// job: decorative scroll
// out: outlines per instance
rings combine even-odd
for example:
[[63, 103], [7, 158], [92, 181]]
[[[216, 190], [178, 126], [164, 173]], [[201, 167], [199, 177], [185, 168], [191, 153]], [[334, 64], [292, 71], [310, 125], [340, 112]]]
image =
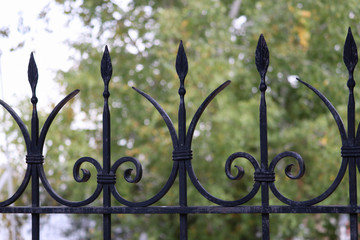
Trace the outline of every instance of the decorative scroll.
[[[267, 88], [266, 76], [270, 61], [269, 54], [269, 49], [263, 35], [260, 35], [255, 52], [255, 64], [260, 75], [259, 130], [260, 128], [259, 161], [253, 156], [248, 153], [239, 151], [232, 154], [225, 161], [225, 174], [229, 181], [242, 181], [246, 171], [243, 167], [233, 164], [238, 159], [244, 159], [252, 165], [253, 182], [248, 183], [251, 187], [244, 193], [242, 198], [227, 200], [211, 195], [199, 181], [192, 165], [193, 152], [198, 150], [192, 148], [193, 137], [198, 122], [206, 108], [217, 95], [230, 85], [231, 81], [227, 80], [210, 93], [200, 105], [187, 128], [186, 118], [185, 97], [186, 93], [185, 80], [189, 70], [189, 65], [183, 43], [181, 40], [175, 62], [175, 69], [180, 82], [179, 86], [178, 131], [167, 113], [153, 97], [135, 87], [132, 88], [150, 102], [161, 116], [167, 126], [172, 143], [172, 156], [168, 156], [169, 162], [172, 166], [172, 170], [165, 184], [154, 196], [139, 202], [128, 201], [129, 196], [122, 196], [117, 189], [124, 180], [129, 183], [136, 184], [142, 180], [143, 169], [140, 161], [132, 156], [123, 156], [112, 162], [111, 150], [110, 110], [109, 106], [110, 96], [109, 85], [113, 72], [109, 48], [105, 47], [100, 66], [101, 75], [104, 85], [102, 94], [104, 99], [103, 112], [103, 160], [101, 165], [99, 161], [91, 157], [82, 157], [74, 162], [73, 175], [75, 181], [84, 184], [91, 178], [90, 170], [81, 168], [84, 163], [90, 164], [96, 168], [97, 185], [92, 194], [84, 200], [78, 201], [70, 201], [60, 196], [52, 187], [46, 176], [43, 166], [46, 162], [46, 158], [43, 154], [44, 143], [51, 124], [61, 109], [78, 94], [80, 90], [75, 90], [69, 94], [58, 103], [49, 115], [40, 131], [38, 118], [36, 89], [39, 76], [33, 53], [31, 53], [28, 68], [28, 78], [32, 94], [31, 100], [32, 108], [31, 129], [27, 127], [15, 111], [4, 101], [0, 99], [0, 103], [16, 122], [24, 138], [27, 153], [26, 158], [27, 168], [22, 182], [14, 195], [4, 201], [0, 201], [0, 207], [6, 207], [18, 200], [31, 182], [31, 195], [33, 221], [39, 221], [39, 212], [33, 212], [33, 209], [41, 209], [39, 198], [40, 190], [40, 180], [47, 193], [61, 205], [69, 207], [67, 211], [71, 213], [75, 212], [76, 207], [86, 206], [95, 201], [101, 194], [103, 198], [102, 214], [107, 227], [111, 226], [111, 212], [106, 212], [112, 210], [111, 201], [115, 199], [119, 203], [125, 206], [138, 208], [150, 206], [162, 199], [173, 186], [179, 176], [179, 202], [173, 204], [179, 206], [180, 221], [182, 226], [187, 226], [186, 214], [189, 208], [187, 204], [187, 178], [203, 197], [218, 205], [226, 207], [239, 207], [254, 198], [261, 189], [261, 206], [257, 206], [257, 212], [262, 214], [263, 222], [268, 228], [269, 202], [269, 197], [271, 193], [288, 207], [310, 207], [323, 201], [333, 193], [343, 179], [348, 169], [349, 174], [350, 196], [349, 206], [355, 209], [351, 214], [351, 226], [357, 227], [357, 216], [356, 175], [360, 168], [360, 127], [356, 131], [354, 90], [355, 84], [353, 73], [358, 61], [357, 48], [350, 27], [344, 45], [343, 60], [349, 74], [347, 85], [349, 90], [347, 124], [347, 131], [340, 116], [330, 101], [318, 90], [298, 77], [298, 81], [315, 93], [325, 105], [333, 117], [337, 125], [342, 144], [341, 150], [342, 162], [336, 177], [329, 187], [321, 194], [311, 199], [304, 199], [297, 201], [285, 197], [276, 187], [276, 176], [275, 171], [279, 162], [286, 158], [293, 158], [298, 166], [298, 172], [293, 172], [293, 164], [287, 165], [284, 170], [286, 176], [293, 180], [297, 180], [305, 176], [305, 161], [300, 154], [291, 151], [281, 152], [269, 162], [268, 155], [268, 144], [266, 92]], [[126, 169], [123, 173], [123, 178], [117, 179], [116, 175], [119, 169], [125, 163], [130, 163], [134, 167]], [[202, 207], [200, 211], [212, 211], [210, 206]], [[185, 239], [185, 235], [180, 235]], [[281, 208], [280, 206], [274, 212]]]

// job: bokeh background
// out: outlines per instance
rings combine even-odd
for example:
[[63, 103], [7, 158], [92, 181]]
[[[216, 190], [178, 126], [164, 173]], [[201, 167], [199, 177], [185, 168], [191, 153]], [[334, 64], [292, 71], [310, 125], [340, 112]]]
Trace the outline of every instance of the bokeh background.
[[[296, 151], [305, 159], [306, 173], [302, 178], [294, 181], [285, 177], [284, 170], [294, 159], [287, 159], [279, 164], [276, 173], [277, 188], [286, 196], [295, 200], [306, 200], [322, 194], [336, 177], [341, 161], [340, 152], [341, 142], [335, 121], [317, 96], [297, 81], [297, 77], [309, 83], [325, 94], [346, 122], [347, 98], [347, 73], [341, 54], [349, 26], [359, 43], [360, 23], [360, 7], [357, 1], [291, 1], [213, 0], [179, 1], [175, 0], [143, 1], [58, 0], [35, 3], [28, 1], [13, 1], [14, 5], [4, 5], [1, 9], [0, 33], [2, 98], [9, 102], [28, 124], [31, 115], [30, 90], [26, 76], [27, 62], [33, 50], [39, 70], [39, 88], [40, 121], [44, 122], [46, 116], [61, 97], [75, 89], [80, 89], [80, 94], [58, 116], [48, 134], [44, 166], [51, 184], [61, 196], [73, 200], [85, 199], [95, 188], [97, 178], [93, 177], [86, 183], [76, 183], [72, 176], [73, 165], [79, 157], [88, 156], [102, 160], [102, 94], [103, 84], [100, 74], [100, 61], [106, 44], [109, 48], [113, 65], [113, 75], [110, 86], [112, 162], [123, 156], [137, 157], [143, 165], [143, 179], [137, 184], [127, 184], [118, 170], [118, 191], [130, 200], [145, 200], [154, 195], [166, 182], [172, 166], [172, 144], [166, 126], [155, 109], [130, 87], [135, 86], [153, 96], [163, 107], [177, 125], [178, 90], [179, 84], [175, 69], [175, 60], [179, 42], [183, 41], [189, 64], [189, 71], [185, 82], [187, 91], [186, 98], [188, 123], [200, 104], [212, 90], [229, 78], [232, 82], [211, 104], [202, 117], [196, 130], [192, 148], [194, 154], [193, 165], [199, 180], [210, 193], [222, 199], [235, 200], [245, 196], [253, 184], [253, 168], [246, 160], [238, 159], [236, 164], [245, 168], [245, 177], [238, 181], [229, 181], [224, 172], [225, 161], [230, 154], [240, 151], [248, 152], [259, 160], [260, 156], [258, 112], [260, 79], [253, 59], [259, 35], [264, 34], [270, 53], [270, 63], [267, 78], [269, 161], [279, 153], [285, 151]], [[325, 214], [307, 215], [275, 214], [270, 217], [271, 239], [346, 239], [348, 216]], [[189, 239], [257, 239], [261, 237], [261, 215], [231, 214], [227, 215], [189, 215]], [[23, 140], [9, 115], [1, 111], [1, 163], [0, 178], [1, 196], [4, 200], [20, 184], [25, 167], [25, 154]], [[177, 239], [179, 219], [177, 215], [113, 215], [113, 239]], [[42, 216], [42, 236], [47, 239], [54, 232], [65, 239], [99, 239], [101, 235], [101, 216], [63, 216], [59, 221], [51, 216]], [[1, 228], [7, 239], [27, 239], [28, 218], [21, 215], [14, 216], [2, 215]], [[348, 204], [348, 180], [346, 176], [337, 191], [320, 204]], [[189, 181], [189, 206], [213, 205], [200, 195]], [[178, 205], [178, 193], [175, 184], [173, 189], [155, 205]], [[57, 205], [44, 190], [41, 196], [42, 205]], [[15, 205], [32, 204], [27, 192]], [[258, 205], [262, 202], [258, 194], [248, 205]], [[270, 204], [283, 204], [270, 194]], [[56, 230], [56, 220], [64, 224], [60, 230]], [[83, 166], [95, 173], [91, 166]], [[93, 205], [102, 205], [99, 199]], [[360, 94], [355, 87], [355, 97]]]

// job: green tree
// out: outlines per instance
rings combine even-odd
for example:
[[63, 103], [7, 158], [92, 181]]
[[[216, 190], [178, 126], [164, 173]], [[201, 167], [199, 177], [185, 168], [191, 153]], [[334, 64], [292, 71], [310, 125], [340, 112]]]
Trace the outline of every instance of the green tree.
[[[223, 169], [225, 158], [234, 151], [246, 151], [259, 157], [259, 142], [257, 122], [258, 100], [257, 94], [258, 76], [253, 62], [256, 43], [260, 33], [264, 34], [270, 50], [271, 60], [268, 76], [269, 147], [270, 158], [285, 150], [298, 151], [306, 161], [308, 174], [296, 182], [286, 179], [279, 171], [278, 176], [280, 189], [298, 200], [314, 197], [326, 189], [336, 174], [340, 161], [339, 147], [340, 143], [335, 124], [325, 108], [313, 93], [295, 83], [288, 83], [292, 75], [297, 75], [322, 91], [344, 113], [346, 101], [346, 71], [341, 62], [341, 51], [348, 26], [358, 27], [355, 1], [348, 1], [340, 6], [320, 1], [312, 2], [282, 1], [275, 4], [265, 1], [242, 1], [235, 19], [229, 16], [235, 1], [160, 1], [145, 3], [141, 1], [131, 1], [125, 9], [113, 2], [97, 1], [83, 3], [79, 9], [71, 9], [71, 1], [64, 1], [70, 13], [78, 13], [90, 30], [84, 35], [90, 38], [96, 37], [99, 41], [90, 44], [79, 43], [74, 45], [84, 58], [74, 72], [65, 73], [61, 76], [62, 82], [68, 89], [77, 88], [84, 89], [81, 96], [82, 109], [87, 113], [87, 106], [101, 111], [100, 98], [91, 97], [102, 85], [95, 73], [105, 42], [110, 46], [114, 67], [113, 92], [112, 101], [117, 103], [112, 106], [113, 120], [116, 124], [113, 136], [113, 156], [132, 155], [142, 159], [146, 169], [144, 179], [138, 187], [144, 191], [135, 194], [133, 187], [123, 194], [135, 195], [140, 199], [157, 191], [152, 186], [160, 186], [166, 177], [155, 173], [169, 172], [162, 167], [170, 167], [169, 138], [165, 138], [166, 128], [154, 111], [128, 88], [133, 85], [155, 97], [172, 116], [176, 116], [177, 108], [175, 93], [178, 85], [174, 69], [174, 58], [179, 40], [183, 38], [189, 61], [189, 74], [186, 81], [188, 117], [211, 90], [228, 78], [234, 81], [215, 101], [204, 115], [199, 126], [199, 135], [194, 142], [194, 165], [200, 180], [211, 193], [226, 199], [233, 199], [245, 193], [251, 181], [251, 175], [239, 182], [231, 182], [224, 176], [219, 176], [219, 169]], [[209, 215], [210, 221], [203, 221], [204, 216], [194, 216], [190, 236], [195, 239], [208, 238], [216, 233], [221, 235], [214, 238], [228, 238], [232, 236], [252, 238], [259, 227], [259, 220], [251, 216], [226, 216], [221, 220], [226, 222], [221, 224]], [[278, 238], [295, 236], [298, 229], [272, 224], [272, 234]], [[164, 224], [165, 229], [147, 227], [149, 236], [160, 238], [159, 232], [165, 232], [165, 238], [173, 238], [176, 234], [168, 224]], [[189, 186], [189, 202], [197, 205], [210, 204]], [[293, 226], [299, 226], [299, 221], [308, 222], [306, 215], [299, 218], [275, 215], [271, 218], [280, 218], [281, 222], [291, 222]], [[346, 194], [339, 192], [325, 202], [337, 204], [347, 202]], [[176, 193], [171, 192], [160, 204], [176, 203]], [[313, 238], [321, 237], [321, 232], [314, 230], [304, 237]], [[164, 215], [170, 225], [178, 220]], [[321, 215], [321, 220], [328, 223], [327, 216]], [[316, 180], [325, 183], [317, 185], [311, 184]], [[142, 219], [144, 226], [152, 223]], [[247, 169], [251, 169], [246, 163], [240, 162]], [[245, 16], [247, 22], [239, 24]], [[306, 224], [306, 228], [312, 228], [313, 224]], [[205, 232], [198, 229], [215, 229]], [[256, 198], [251, 204], [259, 204]], [[217, 225], [223, 231], [215, 231]], [[233, 129], [240, 129], [235, 134]], [[99, 100], [98, 106], [93, 102]], [[242, 189], [240, 193], [234, 189]]]
[[[348, 25], [352, 27], [356, 41], [359, 31], [359, 18], [356, 14], [359, 10], [355, 0], [346, 1], [340, 5], [323, 1], [279, 1], [275, 4], [270, 1], [231, 0], [167, 1], [147, 1], [133, 0], [126, 5], [110, 1], [95, 0], [79, 2], [70, 0], [58, 0], [69, 17], [79, 17], [84, 23], [83, 40], [72, 44], [79, 54], [78, 64], [69, 72], [59, 72], [58, 79], [67, 92], [78, 88], [82, 91], [71, 107], [64, 111], [49, 134], [46, 168], [50, 171], [59, 171], [52, 176], [63, 175], [61, 179], [49, 177], [62, 195], [70, 199], [83, 199], [93, 188], [84, 186], [96, 185], [94, 177], [89, 183], [77, 184], [71, 178], [72, 165], [77, 158], [88, 155], [101, 161], [101, 144], [102, 83], [99, 71], [99, 64], [105, 43], [110, 48], [114, 72], [110, 85], [110, 96], [112, 128], [112, 162], [125, 155], [139, 158], [145, 171], [142, 181], [137, 184], [127, 184], [118, 171], [118, 189], [121, 194], [137, 201], [149, 198], [165, 184], [171, 168], [171, 140], [162, 119], [149, 103], [130, 88], [135, 86], [154, 97], [170, 115], [176, 124], [178, 101], [177, 90], [179, 84], [174, 66], [177, 46], [183, 39], [189, 63], [189, 71], [186, 81], [186, 104], [189, 121], [199, 105], [210, 92], [227, 79], [233, 82], [211, 104], [200, 121], [192, 147], [194, 154], [193, 165], [200, 181], [209, 192], [226, 200], [233, 200], [245, 195], [253, 180], [251, 164], [240, 159], [236, 164], [245, 167], [245, 177], [239, 181], [230, 181], [223, 172], [226, 158], [233, 152], [245, 151], [259, 159], [258, 96], [259, 77], [254, 62], [254, 54], [259, 34], [264, 33], [270, 52], [270, 64], [267, 80], [268, 127], [269, 133], [269, 160], [281, 152], [289, 150], [299, 152], [305, 160], [307, 171], [304, 177], [295, 181], [287, 179], [282, 172], [291, 159], [280, 163], [277, 172], [277, 187], [292, 199], [304, 200], [317, 196], [327, 189], [336, 176], [341, 161], [340, 152], [341, 143], [335, 123], [319, 99], [310, 91], [293, 80], [295, 75], [324, 92], [346, 120], [347, 83], [346, 69], [342, 63], [342, 49]], [[189, 234], [191, 239], [254, 239], [261, 230], [261, 216], [232, 214], [223, 216], [205, 215], [190, 216]], [[336, 238], [336, 216], [316, 215], [316, 223], [309, 215], [271, 215], [271, 234], [274, 239], [287, 239], [297, 236], [307, 239]], [[176, 239], [178, 235], [178, 217], [170, 215], [140, 216], [114, 215], [114, 239], [137, 239], [141, 233], [146, 233], [149, 239]], [[348, 204], [346, 177], [341, 187], [323, 204]], [[189, 182], [188, 192], [190, 205], [211, 205]], [[176, 186], [157, 205], [178, 205]], [[95, 239], [100, 234], [101, 224], [88, 230], [88, 238]], [[260, 194], [248, 204], [260, 204]], [[272, 196], [270, 204], [282, 204]], [[73, 219], [79, 225], [84, 221]], [[61, 166], [67, 167], [65, 174]], [[74, 123], [74, 117], [81, 115]]]

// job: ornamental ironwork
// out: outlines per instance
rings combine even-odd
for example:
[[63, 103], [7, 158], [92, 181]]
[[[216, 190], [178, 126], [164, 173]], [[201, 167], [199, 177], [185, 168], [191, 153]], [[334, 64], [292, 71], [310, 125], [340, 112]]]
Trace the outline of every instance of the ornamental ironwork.
[[[350, 215], [350, 234], [352, 240], [358, 239], [358, 214], [360, 210], [357, 200], [357, 170], [360, 166], [360, 130], [355, 128], [355, 109], [354, 90], [355, 84], [353, 73], [358, 60], [357, 49], [353, 36], [349, 27], [344, 47], [343, 60], [348, 70], [349, 75], [347, 86], [349, 90], [347, 124], [347, 132], [341, 118], [332, 104], [322, 93], [309, 84], [300, 79], [296, 79], [316, 94], [326, 106], [332, 115], [337, 125], [342, 142], [341, 151], [342, 161], [336, 177], [328, 189], [319, 195], [309, 200], [297, 201], [286, 197], [276, 188], [275, 173], [275, 168], [280, 161], [287, 157], [295, 159], [299, 169], [295, 175], [292, 171], [294, 164], [288, 165], [285, 169], [286, 176], [291, 179], [300, 179], [305, 173], [305, 163], [300, 154], [290, 151], [280, 153], [269, 161], [268, 153], [266, 92], [267, 86], [265, 79], [269, 63], [269, 51], [263, 35], [260, 35], [255, 54], [255, 63], [260, 76], [260, 105], [259, 109], [260, 137], [260, 161], [250, 154], [245, 152], [237, 152], [230, 155], [225, 162], [225, 174], [231, 180], [240, 180], [244, 174], [243, 167], [235, 166], [237, 170], [235, 175], [230, 171], [235, 159], [242, 158], [248, 160], [254, 168], [253, 177], [253, 185], [244, 197], [230, 201], [224, 200], [209, 193], [199, 181], [192, 165], [192, 144], [195, 128], [202, 114], [210, 102], [223, 90], [229, 85], [231, 81], [226, 81], [213, 91], [198, 108], [191, 121], [186, 129], [185, 88], [185, 79], [188, 72], [188, 61], [182, 42], [179, 46], [175, 66], [180, 82], [180, 86], [178, 92], [180, 100], [178, 114], [178, 132], [175, 128], [169, 116], [156, 100], [141, 90], [133, 87], [134, 90], [148, 100], [160, 114], [164, 121], [170, 134], [173, 148], [172, 157], [173, 161], [170, 175], [163, 187], [152, 197], [144, 201], [139, 202], [131, 201], [117, 191], [116, 185], [117, 181], [116, 172], [122, 164], [127, 162], [134, 164], [134, 169], [128, 169], [124, 171], [124, 177], [127, 182], [136, 184], [142, 177], [142, 166], [140, 161], [133, 157], [128, 156], [122, 157], [112, 163], [110, 152], [110, 135], [109, 84], [112, 74], [112, 63], [107, 45], [101, 61], [101, 75], [104, 83], [103, 134], [103, 160], [102, 164], [96, 159], [89, 157], [82, 157], [75, 162], [73, 169], [73, 175], [76, 182], [86, 183], [90, 177], [90, 172], [86, 169], [81, 169], [81, 165], [86, 162], [94, 166], [97, 172], [97, 187], [89, 197], [81, 201], [69, 201], [58, 194], [49, 183], [43, 166], [46, 162], [43, 153], [43, 149], [46, 137], [51, 124], [58, 113], [66, 103], [79, 93], [79, 90], [73, 91], [55, 106], [40, 131], [38, 118], [36, 88], [38, 80], [38, 72], [33, 54], [31, 54], [28, 69], [28, 77], [32, 92], [31, 102], [33, 107], [30, 131], [14, 110], [4, 101], [0, 99], [0, 104], [9, 112], [16, 122], [24, 138], [27, 152], [26, 159], [27, 166], [24, 178], [14, 195], [5, 201], [0, 202], [0, 213], [9, 213], [13, 214], [22, 213], [32, 215], [32, 240], [40, 239], [40, 215], [60, 213], [69, 214], [103, 214], [103, 239], [107, 240], [111, 239], [111, 219], [113, 214], [174, 214], [179, 215], [179, 239], [188, 239], [188, 214], [261, 214], [262, 222], [262, 239], [270, 239], [270, 214], [303, 213], [341, 213]], [[336, 206], [319, 205], [334, 192], [345, 176], [347, 171], [349, 175], [349, 204]], [[187, 199], [187, 177], [202, 196], [217, 206], [188, 206]], [[177, 178], [179, 179], [179, 200], [175, 206], [152, 206], [166, 195]], [[40, 206], [40, 181], [46, 192], [62, 206]], [[20, 198], [27, 187], [31, 187], [31, 206], [9, 206]], [[261, 196], [261, 205], [244, 205], [260, 192]], [[285, 205], [269, 205], [269, 199], [271, 193]], [[89, 206], [94, 200], [98, 199], [102, 192], [103, 206]], [[113, 198], [122, 206], [110, 206]]]

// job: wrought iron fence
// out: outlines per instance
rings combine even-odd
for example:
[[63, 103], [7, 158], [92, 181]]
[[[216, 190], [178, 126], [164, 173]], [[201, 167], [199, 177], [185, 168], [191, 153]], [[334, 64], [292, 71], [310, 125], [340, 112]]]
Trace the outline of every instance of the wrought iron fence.
[[[171, 173], [165, 184], [159, 192], [149, 199], [141, 202], [129, 201], [116, 190], [116, 173], [121, 164], [131, 162], [135, 168], [135, 177], [131, 175], [132, 169], [125, 170], [124, 177], [127, 182], [136, 183], [140, 181], [142, 176], [142, 165], [138, 160], [132, 157], [122, 157], [111, 165], [110, 146], [110, 137], [109, 84], [112, 74], [112, 65], [108, 49], [106, 46], [101, 62], [101, 74], [104, 82], [103, 137], [103, 164], [90, 157], [84, 157], [77, 160], [72, 168], [75, 181], [85, 183], [90, 177], [90, 172], [85, 169], [81, 169], [81, 165], [86, 162], [91, 164], [97, 169], [97, 187], [90, 197], [82, 201], [74, 202], [63, 198], [53, 189], [46, 176], [43, 166], [44, 162], [43, 149], [47, 133], [52, 122], [63, 106], [80, 91], [76, 90], [65, 97], [51, 112], [40, 131], [37, 109], [36, 89], [38, 78], [37, 68], [33, 55], [31, 54], [28, 70], [28, 77], [32, 91], [31, 102], [33, 106], [30, 133], [24, 123], [14, 110], [6, 103], [0, 99], [0, 104], [9, 112], [18, 125], [24, 138], [27, 151], [26, 160], [27, 167], [24, 178], [20, 186], [12, 197], [0, 203], [0, 213], [9, 213], [13, 214], [22, 213], [32, 215], [32, 240], [40, 239], [40, 215], [60, 213], [69, 214], [103, 214], [103, 239], [111, 240], [111, 214], [174, 214], [179, 215], [180, 239], [188, 239], [188, 214], [261, 214], [262, 220], [262, 239], [269, 239], [270, 214], [308, 213], [312, 214], [323, 213], [348, 214], [350, 218], [350, 234], [352, 240], [358, 239], [358, 214], [360, 210], [357, 201], [356, 171], [360, 166], [360, 127], [355, 131], [354, 69], [358, 61], [356, 45], [349, 27], [349, 29], [344, 48], [343, 59], [349, 74], [347, 85], [349, 89], [348, 110], [348, 127], [347, 132], [341, 118], [334, 107], [326, 97], [311, 85], [299, 79], [298, 81], [314, 92], [325, 104], [336, 122], [342, 142], [341, 152], [342, 158], [341, 165], [336, 177], [328, 189], [313, 199], [302, 201], [295, 201], [284, 196], [276, 187], [275, 174], [275, 168], [280, 161], [287, 157], [294, 158], [297, 162], [299, 169], [295, 176], [292, 172], [292, 164], [285, 168], [286, 175], [291, 179], [299, 179], [305, 174], [305, 163], [298, 153], [290, 151], [279, 153], [269, 163], [268, 152], [267, 127], [267, 111], [265, 95], [267, 88], [265, 78], [269, 63], [269, 50], [262, 34], [259, 39], [255, 54], [255, 61], [260, 77], [260, 161], [246, 152], [236, 152], [229, 156], [225, 163], [225, 172], [227, 177], [232, 180], [239, 180], [244, 174], [244, 170], [236, 165], [237, 174], [233, 176], [231, 169], [234, 159], [243, 158], [249, 161], [254, 169], [253, 186], [246, 196], [232, 201], [227, 201], [212, 195], [200, 184], [192, 165], [192, 142], [195, 128], [202, 114], [210, 102], [225, 88], [229, 85], [230, 81], [224, 82], [209, 95], [200, 106], [193, 117], [187, 130], [186, 128], [185, 91], [184, 81], [188, 71], [188, 61], [181, 41], [176, 58], [176, 71], [180, 80], [180, 87], [178, 93], [180, 97], [178, 116], [178, 133], [170, 118], [163, 108], [150, 96], [136, 87], [132, 88], [147, 99], [158, 111], [166, 124], [172, 140], [173, 150], [172, 158], [173, 162]], [[347, 171], [349, 175], [349, 204], [336, 206], [318, 205], [333, 193], [345, 176]], [[204, 197], [218, 206], [187, 206], [187, 176], [191, 183], [203, 197]], [[165, 196], [179, 176], [179, 200], [176, 206], [151, 206]], [[62, 206], [40, 206], [39, 191], [40, 180], [47, 193]], [[9, 206], [22, 196], [30, 182], [32, 206]], [[243, 205], [256, 196], [260, 189], [261, 195], [261, 205]], [[270, 192], [285, 205], [269, 205], [269, 198]], [[88, 206], [102, 194], [103, 192], [103, 206]], [[112, 197], [123, 206], [111, 206]]]

